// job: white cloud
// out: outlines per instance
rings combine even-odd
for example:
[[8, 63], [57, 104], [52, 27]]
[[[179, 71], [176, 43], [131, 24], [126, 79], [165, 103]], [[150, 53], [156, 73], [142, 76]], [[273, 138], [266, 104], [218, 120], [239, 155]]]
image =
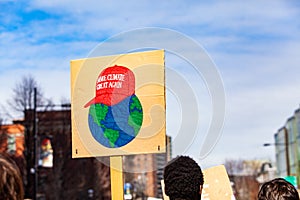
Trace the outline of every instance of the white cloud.
[[[35, 0], [28, 3], [28, 7], [24, 8], [25, 12], [40, 10], [47, 12], [52, 18], [41, 20], [37, 19], [27, 22], [26, 26], [22, 26], [21, 19], [17, 12], [3, 15], [2, 21], [6, 26], [12, 22], [18, 22], [15, 29], [10, 30], [3, 27], [0, 36], [1, 82], [6, 83], [0, 86], [0, 102], [3, 103], [11, 93], [11, 89], [15, 83], [22, 75], [30, 73], [34, 75], [45, 90], [46, 96], [52, 98], [58, 103], [62, 96], [69, 97], [69, 60], [85, 57], [100, 42], [113, 35], [130, 29], [148, 26], [165, 27], [177, 30], [196, 40], [199, 44], [203, 45], [216, 64], [223, 77], [227, 98], [227, 118], [222, 137], [215, 150], [211, 154], [211, 159], [216, 159], [233, 156], [237, 157], [245, 155], [255, 157], [260, 154], [257, 145], [264, 140], [272, 140], [273, 132], [282, 125], [298, 105], [300, 97], [298, 90], [300, 86], [299, 77], [300, 72], [299, 63], [300, 39], [299, 22], [294, 19], [299, 19], [299, 8], [290, 2], [274, 1], [253, 1], [245, 3], [240, 1], [216, 1], [212, 3], [195, 1], [191, 3], [180, 1], [169, 2], [155, 1], [122, 1], [118, 2], [102, 1], [91, 1], [87, 2], [70, 0], [62, 1], [58, 0], [48, 1]], [[185, 76], [192, 76], [182, 66], [184, 62], [176, 61], [169, 63]], [[191, 148], [190, 153], [197, 156], [201, 142], [201, 135]], [[101, 49], [102, 53], [113, 52], [120, 46], [119, 41], [109, 44], [109, 49]], [[147, 38], [147, 34], [142, 36], [136, 36], [131, 38], [137, 44]], [[172, 117], [173, 132], [177, 130], [176, 123], [181, 120]], [[170, 46], [185, 47], [179, 42], [173, 45], [174, 41], [168, 37]], [[202, 104], [201, 95], [205, 94], [202, 90], [195, 89], [199, 94], [199, 100]], [[209, 123], [209, 118], [201, 118], [203, 123]], [[204, 112], [210, 112], [209, 108], [199, 107]], [[267, 157], [273, 152], [267, 148]], [[208, 126], [202, 126], [200, 131], [204, 131]], [[248, 149], [246, 153], [239, 149]], [[205, 95], [205, 103], [209, 101]]]
[[92, 1], [87, 2], [79, 1], [53, 1], [49, 2], [36, 0], [31, 2], [30, 9], [41, 9], [51, 13], [55, 13], [61, 15], [71, 23], [79, 28], [84, 32], [90, 35], [94, 34], [99, 34], [99, 31], [109, 32], [113, 34], [123, 30], [127, 30], [132, 28], [150, 26], [160, 26], [174, 28], [181, 31], [194, 32], [192, 36], [203, 35], [220, 35], [224, 34], [228, 36], [243, 32], [243, 35], [252, 35], [258, 33], [268, 35], [288, 35], [294, 31], [290, 29], [281, 28], [288, 25], [291, 27], [292, 24], [287, 24], [288, 22], [297, 17], [297, 13], [293, 5], [284, 2], [264, 1], [252, 1], [245, 4], [239, 1], [205, 3], [196, 1], [188, 3], [177, 1], [171, 3], [158, 1], [145, 2], [137, 1], [122, 2]]

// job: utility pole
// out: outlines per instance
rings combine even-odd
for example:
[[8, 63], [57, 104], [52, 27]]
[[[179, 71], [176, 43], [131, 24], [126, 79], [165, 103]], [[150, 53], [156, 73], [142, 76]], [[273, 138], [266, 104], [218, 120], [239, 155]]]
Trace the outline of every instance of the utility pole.
[[289, 143], [288, 132], [286, 128], [284, 126], [285, 141], [285, 146], [286, 160], [287, 172], [287, 176], [290, 176], [291, 175], [290, 170], [290, 165], [289, 150]]
[[37, 200], [37, 196], [38, 180], [38, 156], [37, 139], [37, 105], [37, 88], [34, 88], [34, 111], [33, 115], [34, 121], [33, 127], [34, 143], [34, 177], [33, 199], [33, 200]]

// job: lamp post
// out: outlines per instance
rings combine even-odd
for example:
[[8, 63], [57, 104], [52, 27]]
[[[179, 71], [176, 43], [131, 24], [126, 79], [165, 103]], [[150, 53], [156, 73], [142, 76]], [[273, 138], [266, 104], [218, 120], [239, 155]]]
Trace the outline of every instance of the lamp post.
[[33, 116], [34, 120], [33, 128], [34, 136], [34, 193], [33, 199], [35, 200], [37, 199], [38, 185], [38, 155], [37, 136], [38, 133], [37, 122], [37, 88], [34, 88], [34, 114], [33, 112], [34, 118]]
[[289, 165], [290, 161], [289, 154], [289, 148], [288, 135], [286, 130], [286, 128], [284, 132], [285, 134], [285, 143], [266, 143], [262, 145], [265, 146], [273, 146], [271, 145], [276, 146], [285, 146], [286, 163], [287, 171], [287, 176], [290, 176], [291, 175], [290, 171], [290, 167]]
[[[34, 98], [33, 117], [33, 142], [34, 140], [33, 147], [33, 157], [34, 163], [33, 161], [33, 166], [31, 169], [32, 174], [34, 175], [33, 184], [33, 200], [37, 200], [38, 196], [38, 183], [39, 179], [38, 174], [38, 164], [39, 158], [38, 141], [39, 137], [38, 130], [38, 113], [37, 109], [40, 107], [48, 107], [44, 105], [37, 105], [37, 88], [34, 88]], [[71, 105], [66, 103], [65, 104], [57, 105], [52, 105], [55, 106], [61, 106], [61, 108], [70, 108]]]

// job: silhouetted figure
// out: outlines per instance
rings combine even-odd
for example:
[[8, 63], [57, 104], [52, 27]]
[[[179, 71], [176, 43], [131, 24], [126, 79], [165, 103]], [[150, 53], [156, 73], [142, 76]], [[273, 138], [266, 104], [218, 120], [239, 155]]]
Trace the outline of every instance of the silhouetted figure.
[[179, 156], [174, 159], [170, 161], [167, 165], [164, 170], [165, 193], [169, 196], [170, 200], [200, 200], [201, 198], [202, 188], [204, 183], [203, 174], [201, 169], [199, 165], [191, 158], [187, 156]]

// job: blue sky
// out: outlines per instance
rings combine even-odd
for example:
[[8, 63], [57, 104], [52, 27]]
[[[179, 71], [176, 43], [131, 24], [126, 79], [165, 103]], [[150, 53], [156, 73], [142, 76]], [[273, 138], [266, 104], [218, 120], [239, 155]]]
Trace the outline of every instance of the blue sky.
[[[295, 0], [287, 1], [273, 1], [269, 0], [244, 2], [239, 1], [175, 1], [171, 3], [164, 1], [98, 1], [94, 0], [87, 2], [77, 0], [27, 1], [1, 0], [0, 5], [0, 78], [2, 83], [0, 87], [0, 105], [5, 105], [11, 94], [11, 90], [14, 85], [23, 75], [32, 74], [40, 84], [46, 96], [59, 103], [62, 98], [70, 99], [69, 60], [87, 57], [98, 44], [117, 34], [137, 28], [150, 27], [166, 28], [177, 31], [189, 37], [203, 47], [215, 64], [222, 78], [226, 97], [226, 118], [221, 137], [213, 151], [202, 161], [208, 165], [222, 162], [225, 158], [260, 159], [274, 159], [273, 147], [263, 148], [261, 144], [273, 141], [273, 134], [280, 128], [299, 106], [300, 94], [299, 90], [300, 86], [300, 21], [300, 2]], [[200, 110], [205, 112], [200, 116], [206, 115], [211, 116], [211, 110], [206, 110], [201, 99], [210, 106], [209, 91], [203, 92], [199, 88], [198, 97]], [[201, 142], [201, 133], [186, 153], [197, 157], [199, 151], [198, 147]], [[187, 71], [174, 62], [174, 69], [188, 77], [194, 78]], [[178, 119], [173, 118], [174, 114], [169, 114], [167, 119], [170, 126], [177, 123]], [[172, 96], [166, 109], [177, 110], [176, 103], [171, 102]], [[198, 90], [195, 82], [191, 82], [192, 87]], [[201, 87], [205, 91], [205, 84], [202, 80]], [[199, 119], [209, 123], [209, 119]], [[205, 125], [199, 130], [208, 129]], [[176, 129], [170, 128], [175, 133]]]

